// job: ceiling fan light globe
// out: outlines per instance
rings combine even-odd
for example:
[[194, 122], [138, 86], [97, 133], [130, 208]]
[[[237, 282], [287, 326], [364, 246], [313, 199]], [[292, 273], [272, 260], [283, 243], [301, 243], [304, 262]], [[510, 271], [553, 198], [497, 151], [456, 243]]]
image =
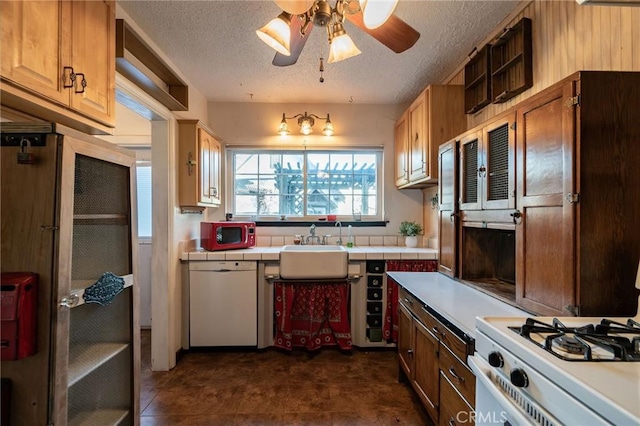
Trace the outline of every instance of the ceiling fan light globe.
[[275, 0], [275, 3], [283, 10], [291, 14], [296, 15], [303, 14], [309, 10], [313, 4], [315, 0]]
[[369, 29], [374, 29], [383, 25], [394, 12], [398, 2], [398, 0], [360, 0], [364, 25]]
[[332, 39], [330, 48], [330, 52], [328, 60], [329, 63], [333, 63], [359, 55], [361, 52], [357, 47], [353, 41], [348, 34], [344, 33]]
[[277, 17], [273, 19], [267, 24], [255, 32], [259, 38], [276, 51], [286, 56], [291, 56], [290, 47], [291, 32], [290, 29], [290, 15], [284, 12]]

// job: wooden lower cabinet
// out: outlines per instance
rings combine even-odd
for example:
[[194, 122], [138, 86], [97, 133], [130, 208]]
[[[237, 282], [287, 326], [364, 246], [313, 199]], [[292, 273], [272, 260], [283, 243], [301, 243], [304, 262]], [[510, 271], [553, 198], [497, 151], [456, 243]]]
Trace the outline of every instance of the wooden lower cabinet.
[[399, 317], [398, 353], [401, 371], [417, 394], [434, 423], [444, 425], [463, 424], [473, 424], [473, 407], [475, 399], [475, 377], [471, 371], [459, 357], [464, 357], [473, 350], [472, 345], [466, 344], [441, 322], [428, 312], [424, 305], [404, 289], [400, 287], [398, 309]]

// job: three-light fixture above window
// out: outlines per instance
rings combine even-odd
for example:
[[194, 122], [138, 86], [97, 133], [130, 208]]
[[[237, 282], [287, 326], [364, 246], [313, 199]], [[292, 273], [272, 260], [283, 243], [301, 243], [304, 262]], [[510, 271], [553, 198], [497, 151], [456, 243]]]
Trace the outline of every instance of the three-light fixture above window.
[[330, 46], [328, 62], [333, 63], [359, 55], [361, 52], [347, 33], [344, 24], [345, 18], [362, 30], [372, 36], [395, 52], [400, 53], [414, 45], [420, 35], [417, 31], [393, 14], [399, 0], [336, 0], [333, 8], [328, 0], [275, 0], [276, 4], [283, 9], [282, 13], [256, 32], [259, 38], [277, 51], [273, 64], [279, 66], [293, 65], [297, 60], [314, 25], [326, 29]]
[[325, 120], [325, 124], [321, 133], [326, 136], [332, 136], [334, 133], [333, 125], [330, 119], [330, 115], [328, 113], [325, 119], [313, 114], [309, 114], [305, 111], [304, 114], [297, 114], [287, 118], [284, 112], [278, 130], [278, 134], [285, 136], [291, 133], [286, 120], [297, 118], [297, 122], [300, 129], [300, 133], [307, 135], [311, 134], [313, 132], [313, 128], [316, 119]]

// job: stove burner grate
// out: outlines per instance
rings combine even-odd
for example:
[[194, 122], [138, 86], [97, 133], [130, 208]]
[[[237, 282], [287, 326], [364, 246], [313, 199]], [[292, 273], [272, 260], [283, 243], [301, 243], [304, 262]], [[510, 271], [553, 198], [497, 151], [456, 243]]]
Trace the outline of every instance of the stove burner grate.
[[[629, 320], [624, 324], [603, 318], [600, 324], [589, 324], [579, 327], [567, 327], [555, 317], [551, 325], [529, 317], [522, 326], [509, 328], [559, 358], [569, 361], [640, 361], [640, 324], [633, 320]], [[603, 352], [607, 356], [602, 356]]]

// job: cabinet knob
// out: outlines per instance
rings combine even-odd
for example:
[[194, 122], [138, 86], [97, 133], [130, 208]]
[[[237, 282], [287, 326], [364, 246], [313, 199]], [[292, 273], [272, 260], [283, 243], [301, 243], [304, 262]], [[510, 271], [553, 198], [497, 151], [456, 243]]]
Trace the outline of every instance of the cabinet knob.
[[407, 353], [409, 356], [413, 356], [414, 351], [412, 350], [414, 349], [407, 349]]
[[478, 172], [478, 177], [480, 177], [481, 178], [486, 176], [486, 167], [483, 165], [479, 167]]
[[455, 212], [452, 212], [450, 215], [450, 220], [453, 224], [455, 221]]

